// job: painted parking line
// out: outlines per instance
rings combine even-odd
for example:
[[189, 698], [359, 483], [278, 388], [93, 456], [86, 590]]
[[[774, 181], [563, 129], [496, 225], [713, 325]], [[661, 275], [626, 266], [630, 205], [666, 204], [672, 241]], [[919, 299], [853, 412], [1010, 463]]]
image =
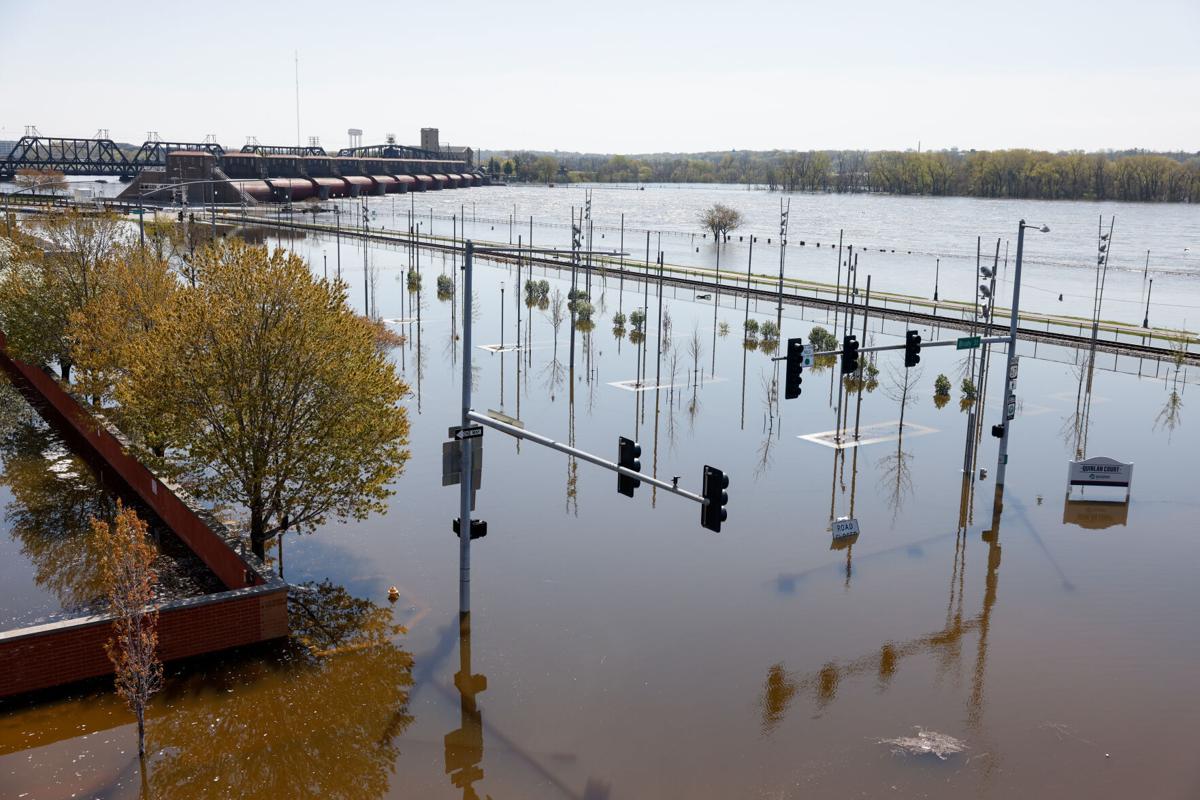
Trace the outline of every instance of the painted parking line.
[[[658, 389], [662, 390], [674, 388], [685, 388], [691, 385], [687, 382], [665, 383], [655, 383], [651, 381], [639, 381], [635, 379], [609, 382], [608, 385], [631, 392], [640, 392]], [[702, 379], [701, 384], [724, 382], [728, 379], [718, 376]]]
[[[859, 437], [855, 440], [853, 427], [841, 431], [841, 443], [836, 438], [839, 431], [833, 430], [796, 436], [797, 438], [835, 449], [841, 449], [895, 441], [900, 438], [901, 422], [897, 421], [875, 423], [859, 427]], [[910, 438], [938, 432], [937, 429], [905, 421], [903, 425], [903, 436]]]

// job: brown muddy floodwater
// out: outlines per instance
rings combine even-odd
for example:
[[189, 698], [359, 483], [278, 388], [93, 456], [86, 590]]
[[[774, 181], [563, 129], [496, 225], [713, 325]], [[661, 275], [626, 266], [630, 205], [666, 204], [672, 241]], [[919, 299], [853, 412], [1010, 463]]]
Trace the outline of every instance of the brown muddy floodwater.
[[[839, 450], [820, 441], [836, 424], [832, 371], [806, 371], [800, 399], [779, 400], [769, 353], [741, 346], [745, 304], [722, 296], [714, 329], [712, 304], [667, 287], [662, 301], [672, 324], [659, 343], [656, 288], [595, 278], [596, 329], [579, 337], [572, 394], [568, 322], [556, 334], [545, 312], [522, 305], [515, 269], [481, 264], [476, 274], [476, 345], [525, 343], [517, 353], [475, 349], [477, 409], [499, 409], [537, 431], [614, 458], [620, 434], [641, 441], [643, 468], [698, 491], [702, 464], [714, 464], [731, 475], [729, 519], [719, 535], [701, 529], [695, 504], [641, 487], [633, 500], [617, 494], [613, 474], [488, 430], [476, 515], [489, 523], [489, 536], [473, 544], [472, 619], [459, 625], [455, 488], [441, 487], [441, 445], [457, 417], [461, 308], [434, 295], [435, 275], [457, 271], [423, 254], [421, 299], [404, 291], [405, 251], [374, 249], [379, 311], [409, 337], [393, 358], [411, 385], [412, 455], [387, 515], [285, 542], [285, 578], [313, 584], [291, 608], [302, 640], [177, 665], [150, 714], [146, 768], [139, 767], [131, 719], [103, 683], [0, 709], [0, 797], [656, 798], [985, 797], [1190, 798], [1200, 796], [1200, 770], [1191, 741], [1196, 730], [1200, 539], [1194, 460], [1200, 440], [1187, 403], [1194, 369], [1098, 353], [1023, 343], [1008, 481], [1000, 508], [994, 498], [1003, 354], [993, 354], [973, 470], [964, 482], [964, 451], [973, 436], [958, 385], [973, 353], [929, 348], [907, 378], [898, 353], [881, 353], [876, 377], [842, 402], [862, 444]], [[1137, 466], [1130, 504], [1066, 504], [1067, 461], [1079, 455], [1112, 457]], [[642, 350], [629, 330], [614, 336], [612, 316], [650, 305], [647, 375], [659, 390], [630, 391]], [[833, 325], [824, 312], [789, 307], [783, 316], [783, 338]], [[902, 342], [905, 325], [871, 319], [868, 337], [875, 345]], [[855, 516], [862, 532], [848, 547], [832, 543], [830, 521]], [[908, 738], [952, 744], [937, 755], [904, 750]], [[311, 238], [301, 245], [317, 266], [335, 243]], [[935, 402], [932, 383], [943, 372], [955, 386], [950, 402]], [[361, 268], [362, 252], [343, 243], [343, 259]], [[765, 302], [748, 313], [762, 323], [776, 314]], [[961, 332], [921, 329], [926, 342]], [[565, 293], [563, 276], [537, 274]], [[21, 500], [6, 495], [8, 521]]]

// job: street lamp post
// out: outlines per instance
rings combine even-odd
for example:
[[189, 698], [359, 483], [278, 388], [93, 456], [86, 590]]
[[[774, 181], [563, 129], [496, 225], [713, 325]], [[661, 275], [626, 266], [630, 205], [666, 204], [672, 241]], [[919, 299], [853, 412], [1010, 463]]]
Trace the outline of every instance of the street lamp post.
[[503, 352], [504, 344], [504, 302], [505, 286], [503, 280], [500, 284], [500, 292], [501, 296], [500, 311], [501, 334], [500, 341], [500, 348]]
[[1146, 306], [1143, 324], [1143, 328], [1148, 328], [1148, 315], [1150, 304], [1150, 295], [1152, 291], [1153, 283], [1153, 279], [1149, 279], [1149, 285], [1147, 293]]
[[939, 297], [938, 290], [938, 286], [940, 271], [940, 258], [937, 258], [935, 265], [935, 284], [933, 296], [933, 302], [938, 302]]
[[[1005, 374], [1004, 404], [1002, 408], [1001, 437], [998, 459], [996, 484], [998, 494], [1005, 483], [1008, 456], [1008, 447], [1012, 415], [1015, 414], [1015, 385], [1014, 368], [1016, 364], [1016, 349], [1023, 250], [1024, 231], [1028, 226], [1023, 218], [1019, 223], [1018, 237], [1013, 285], [1013, 294], [1011, 307], [1009, 339], [1007, 349], [1007, 368]], [[1049, 232], [1049, 227], [1043, 224], [1038, 230], [1044, 233]]]

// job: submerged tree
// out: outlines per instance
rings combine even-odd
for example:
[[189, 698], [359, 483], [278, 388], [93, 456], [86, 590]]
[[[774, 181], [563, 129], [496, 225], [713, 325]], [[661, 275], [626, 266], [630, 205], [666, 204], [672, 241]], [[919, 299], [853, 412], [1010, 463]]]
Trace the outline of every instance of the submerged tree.
[[408, 420], [399, 402], [408, 390], [379, 348], [371, 324], [348, 308], [344, 284], [315, 280], [304, 260], [278, 249], [273, 253], [233, 240], [197, 252], [197, 285], [178, 292], [167, 317], [130, 348], [130, 364], [116, 394], [127, 415], [144, 426], [151, 420], [169, 444], [168, 458], [157, 461], [170, 474], [190, 478], [199, 497], [238, 504], [248, 511], [251, 544], [259, 556], [286, 516], [293, 531], [311, 531], [330, 515], [362, 519], [372, 512], [385, 512], [390, 483], [407, 461]]
[[737, 210], [718, 203], [700, 213], [700, 223], [707, 231], [712, 233], [715, 242], [718, 246], [728, 233], [742, 225], [742, 215]]
[[139, 756], [145, 756], [145, 712], [150, 699], [161, 687], [163, 668], [157, 654], [157, 613], [153, 606], [157, 576], [153, 565], [158, 552], [147, 539], [147, 526], [132, 509], [119, 506], [114, 521], [110, 524], [93, 518], [91, 535], [96, 540], [101, 578], [113, 620], [113, 634], [104, 647], [114, 667], [116, 690], [137, 718]]

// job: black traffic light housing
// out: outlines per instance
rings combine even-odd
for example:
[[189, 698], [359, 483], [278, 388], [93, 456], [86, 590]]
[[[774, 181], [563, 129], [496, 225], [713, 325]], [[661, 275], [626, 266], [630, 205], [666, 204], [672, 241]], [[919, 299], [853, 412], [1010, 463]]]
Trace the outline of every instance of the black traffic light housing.
[[729, 478], [724, 472], [716, 468], [706, 465], [703, 470], [702, 493], [706, 501], [701, 507], [701, 523], [703, 527], [714, 532], [720, 532], [722, 523], [727, 519], [728, 492]]
[[[473, 540], [485, 537], [487, 534], [487, 522], [483, 520], [473, 519], [470, 522], [470, 539]], [[461, 530], [460, 518], [454, 518], [452, 521], [452, 528], [456, 536], [460, 536], [460, 528]]]
[[859, 343], [856, 336], [851, 334], [843, 337], [843, 344], [841, 358], [841, 375], [849, 374], [858, 370], [859, 366]]
[[906, 368], [915, 367], [920, 362], [921, 336], [917, 330], [910, 330], [906, 332], [905, 351], [905, 358], [904, 362]]
[[[640, 444], [623, 436], [619, 438], [619, 447], [618, 462], [621, 467], [637, 472], [641, 472], [641, 465], [640, 461], [641, 449]], [[618, 473], [617, 482], [618, 492], [629, 497], [634, 497], [634, 490], [641, 486], [641, 480]]]
[[785, 387], [785, 399], [793, 399], [799, 397], [801, 393], [804, 342], [803, 338], [793, 338], [788, 340], [786, 352]]

